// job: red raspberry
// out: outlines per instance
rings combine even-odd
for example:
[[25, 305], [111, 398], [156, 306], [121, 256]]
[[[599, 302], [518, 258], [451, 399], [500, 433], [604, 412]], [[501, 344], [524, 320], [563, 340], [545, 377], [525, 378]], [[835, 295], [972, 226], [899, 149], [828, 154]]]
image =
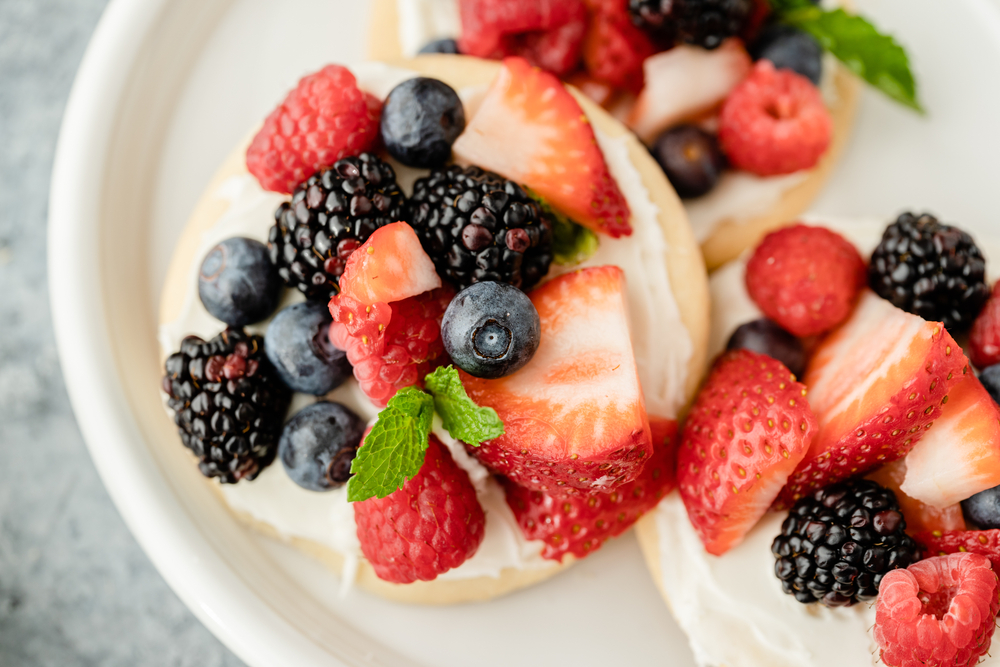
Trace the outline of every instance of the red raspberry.
[[373, 567], [378, 577], [386, 581], [403, 584], [434, 579], [440, 574], [460, 565], [475, 554], [485, 535], [485, 516], [467, 473], [454, 462], [450, 453], [435, 436], [431, 434], [423, 465], [419, 472], [399, 489], [382, 499], [373, 498], [353, 504], [358, 537], [363, 554]]
[[368, 306], [346, 294], [337, 295], [331, 301], [330, 309], [334, 319], [330, 329], [330, 341], [337, 347], [346, 351], [355, 376], [364, 392], [377, 407], [383, 408], [399, 389], [412, 385], [422, 386], [422, 377], [447, 361], [440, 335], [440, 321], [454, 294], [453, 289], [447, 286], [390, 304], [378, 303]]
[[614, 86], [627, 89], [637, 94], [643, 85], [643, 61], [654, 53], [654, 47], [645, 33], [633, 25], [626, 14], [597, 11], [592, 16], [583, 47], [583, 59], [588, 72], [596, 78], [608, 82]]
[[866, 281], [866, 265], [854, 245], [838, 234], [825, 228], [797, 224], [769, 233], [755, 250], [746, 267], [746, 284], [750, 295], [765, 315], [796, 336], [810, 336], [829, 330], [844, 320], [850, 313]]
[[732, 166], [763, 176], [785, 174], [813, 167], [829, 146], [832, 132], [832, 120], [816, 87], [806, 78], [788, 69], [776, 70], [770, 61], [762, 60], [757, 62], [749, 77], [733, 89], [724, 102], [719, 117], [719, 141]]
[[974, 365], [981, 369], [994, 364], [1000, 363], [1000, 280], [994, 286], [990, 297], [974, 322], [970, 332], [969, 356]]
[[881, 652], [881, 661], [889, 667], [933, 667], [974, 665], [989, 649], [1000, 605], [998, 594], [998, 580], [987, 558], [977, 554], [957, 553], [920, 561], [905, 569], [895, 569], [884, 575], [879, 588], [874, 635]]
[[374, 97], [359, 90], [354, 75], [343, 66], [329, 65], [319, 71], [304, 77], [285, 99], [268, 117], [248, 148], [246, 158], [247, 168], [265, 189], [277, 192], [290, 193], [313, 174], [343, 158], [371, 150], [377, 141], [381, 106], [381, 102]]

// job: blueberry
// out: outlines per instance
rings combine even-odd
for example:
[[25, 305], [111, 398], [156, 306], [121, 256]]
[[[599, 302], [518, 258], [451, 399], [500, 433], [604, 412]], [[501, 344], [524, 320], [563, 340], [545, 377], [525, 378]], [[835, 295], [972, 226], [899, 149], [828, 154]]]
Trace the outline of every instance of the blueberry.
[[235, 237], [222, 242], [211, 249], [201, 264], [198, 284], [199, 296], [203, 304], [211, 315], [231, 326], [240, 327], [260, 321], [269, 316], [277, 307], [281, 294], [282, 282], [269, 259], [267, 246], [249, 238]]
[[342, 486], [350, 478], [350, 467], [356, 453], [364, 431], [365, 425], [359, 416], [341, 404], [321, 401], [302, 409], [285, 425], [279, 440], [278, 454], [289, 477], [297, 484], [306, 489], [316, 491], [327, 491]]
[[682, 125], [670, 129], [659, 136], [652, 148], [652, 153], [676, 191], [683, 198], [698, 197], [710, 191], [716, 184], [725, 166], [725, 159], [715, 136], [692, 125]]
[[451, 146], [464, 129], [466, 120], [462, 103], [454, 89], [443, 82], [435, 79], [419, 77], [405, 81], [397, 86], [389, 93], [383, 109], [380, 126], [382, 138], [390, 155], [402, 163], [411, 167], [428, 168], [443, 166], [451, 154]]
[[510, 374], [522, 367], [533, 357], [539, 345], [541, 333], [538, 313], [528, 297], [518, 289], [508, 284], [495, 282], [477, 282], [459, 292], [449, 305], [443, 317], [441, 334], [444, 346], [456, 366], [477, 377], [494, 379]]
[[330, 342], [328, 333], [332, 319], [327, 307], [323, 303], [310, 301], [295, 304], [281, 310], [269, 325], [264, 341], [265, 352], [283, 382], [294, 391], [316, 395], [324, 395], [341, 384], [351, 375], [351, 368], [344, 351], [338, 349]]
[[1000, 364], [995, 364], [982, 370], [979, 376], [981, 382], [995, 402], [1000, 403]]
[[811, 80], [814, 85], [819, 85], [822, 73], [822, 58], [823, 50], [820, 44], [812, 35], [791, 26], [780, 24], [771, 24], [764, 28], [749, 49], [750, 54], [754, 60], [766, 59], [771, 61], [775, 67], [789, 69]]
[[769, 356], [781, 362], [797, 377], [801, 377], [805, 369], [806, 355], [802, 343], [793, 335], [768, 318], [762, 318], [742, 325], [733, 333], [727, 344], [728, 350], [745, 349]]
[[1000, 485], [973, 495], [960, 503], [967, 521], [982, 530], [995, 529], [1000, 528]]
[[419, 50], [419, 54], [460, 54], [457, 42], [455, 39], [448, 38], [435, 40], [428, 43]]

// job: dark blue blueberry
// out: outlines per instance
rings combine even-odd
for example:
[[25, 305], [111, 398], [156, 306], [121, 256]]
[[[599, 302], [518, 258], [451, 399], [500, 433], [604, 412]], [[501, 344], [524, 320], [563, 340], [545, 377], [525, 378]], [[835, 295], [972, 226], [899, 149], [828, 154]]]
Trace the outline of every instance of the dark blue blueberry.
[[781, 362], [797, 377], [801, 377], [805, 368], [806, 354], [801, 342], [794, 336], [769, 319], [762, 318], [742, 325], [733, 333], [727, 344], [728, 350], [745, 349], [769, 356]]
[[960, 503], [966, 519], [981, 530], [1000, 529], [1000, 486], [977, 493]]
[[419, 50], [419, 54], [460, 54], [456, 39], [447, 38], [431, 41]]
[[510, 374], [522, 367], [534, 356], [540, 341], [541, 331], [538, 313], [528, 297], [518, 289], [508, 284], [495, 282], [475, 283], [458, 293], [448, 307], [443, 317], [441, 334], [444, 346], [455, 365], [474, 376], [493, 379]]
[[405, 165], [420, 168], [442, 167], [451, 155], [451, 146], [464, 129], [466, 121], [462, 103], [454, 89], [439, 80], [423, 77], [417, 77], [403, 82], [390, 91], [383, 108], [380, 126], [382, 138], [390, 155]]
[[277, 307], [281, 294], [282, 282], [268, 256], [267, 246], [249, 238], [235, 237], [222, 242], [210, 250], [201, 264], [198, 284], [199, 296], [203, 304], [211, 315], [231, 326], [241, 327], [266, 319]]
[[328, 491], [344, 485], [350, 477], [350, 468], [363, 435], [365, 424], [357, 414], [339, 403], [320, 401], [301, 410], [284, 426], [278, 445], [278, 454], [289, 477], [297, 484], [306, 489], [316, 491]]
[[995, 402], [1000, 403], [1000, 364], [995, 364], [982, 370], [979, 376], [981, 382]]
[[749, 49], [750, 54], [754, 60], [766, 59], [771, 61], [776, 68], [787, 68], [811, 80], [814, 85], [819, 85], [822, 74], [822, 61], [823, 49], [817, 40], [811, 35], [794, 27], [782, 24], [771, 24], [764, 28]]
[[330, 342], [328, 332], [332, 319], [328, 309], [323, 303], [310, 301], [292, 305], [281, 310], [269, 325], [264, 340], [265, 353], [283, 382], [294, 391], [316, 395], [323, 395], [340, 385], [351, 375], [351, 368], [344, 351], [337, 348]]
[[715, 136], [691, 125], [681, 125], [668, 130], [659, 136], [652, 148], [652, 153], [676, 191], [683, 198], [698, 197], [710, 191], [716, 184], [726, 165], [725, 159]]

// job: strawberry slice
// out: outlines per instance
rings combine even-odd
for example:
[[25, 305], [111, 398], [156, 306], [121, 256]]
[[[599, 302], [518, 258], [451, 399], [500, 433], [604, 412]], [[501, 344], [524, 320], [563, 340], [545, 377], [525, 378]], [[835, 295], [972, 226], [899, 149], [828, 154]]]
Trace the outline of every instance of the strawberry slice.
[[933, 426], [914, 446], [906, 458], [906, 476], [901, 488], [907, 494], [934, 507], [944, 507], [958, 503], [975, 494], [1000, 484], [1000, 411], [977, 377], [970, 373], [949, 391], [948, 398]]
[[453, 146], [454, 153], [460, 160], [495, 172], [525, 185], [575, 221], [596, 231], [615, 237], [631, 234], [629, 207], [617, 184], [610, 174], [592, 128], [579, 104], [554, 75], [535, 68], [522, 58], [513, 57], [503, 60], [503, 66], [479, 107]]
[[399, 301], [441, 287], [442, 283], [431, 260], [422, 247], [419, 239], [413, 229], [405, 222], [396, 222], [377, 229], [349, 258], [339, 283], [341, 293], [351, 296], [366, 305]]
[[482, 463], [522, 486], [556, 495], [608, 492], [636, 478], [652, 450], [650, 430], [630, 339], [624, 273], [616, 266], [586, 268], [556, 278], [529, 293], [541, 322], [541, 342], [532, 360], [517, 372], [496, 380], [479, 379], [462, 372], [462, 381], [472, 401], [495, 409], [505, 426], [506, 434], [471, 450]]
[[678, 455], [677, 475], [680, 492], [692, 524], [710, 554], [720, 555], [737, 545], [766, 512], [805, 453], [817, 429], [816, 421], [805, 398], [806, 389], [783, 364], [767, 356], [743, 349], [726, 353], [717, 360], [687, 419]]
[[983, 555], [990, 559], [994, 568], [1000, 571], [1000, 529], [980, 530], [927, 531], [914, 535], [914, 539], [924, 548], [924, 558], [960, 552], [966, 552]]
[[891, 490], [895, 493], [900, 509], [906, 521], [906, 532], [911, 535], [926, 531], [938, 531], [965, 530], [966, 525], [961, 505], [955, 504], [940, 508], [929, 505], [908, 495], [900, 488], [907, 473], [908, 457], [888, 464], [868, 475], [867, 478]]
[[864, 474], [873, 468], [905, 456], [940, 414], [948, 392], [969, 370], [959, 347], [940, 323], [929, 322], [899, 309], [866, 289], [850, 318], [825, 338], [815, 350], [803, 380], [809, 389], [809, 402], [819, 422], [819, 432], [807, 454], [779, 498], [777, 507], [788, 508], [799, 498], [819, 488], [846, 478]]

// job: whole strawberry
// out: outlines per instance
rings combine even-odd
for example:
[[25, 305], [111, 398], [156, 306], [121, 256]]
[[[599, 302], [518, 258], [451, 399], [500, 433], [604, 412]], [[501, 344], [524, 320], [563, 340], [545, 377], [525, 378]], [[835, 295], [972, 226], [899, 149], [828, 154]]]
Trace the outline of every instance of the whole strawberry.
[[435, 436], [431, 435], [420, 472], [399, 489], [381, 499], [375, 497], [353, 504], [358, 537], [362, 552], [382, 580], [400, 584], [432, 580], [442, 573], [459, 566], [475, 554], [485, 535], [485, 516], [467, 472], [455, 464], [449, 451]]
[[741, 349], [726, 353], [717, 360], [688, 417], [683, 431], [677, 465], [678, 485], [690, 519], [709, 553], [720, 555], [739, 543], [769, 508], [790, 474], [806, 453], [818, 426], [805, 398], [806, 390], [781, 363], [764, 355]]
[[980, 369], [1000, 363], [1000, 280], [994, 286], [989, 298], [973, 324], [970, 334], [969, 343], [969, 357], [973, 364]]
[[866, 281], [866, 266], [856, 248], [839, 234], [824, 228], [796, 224], [768, 234], [756, 248], [746, 267], [746, 284], [750, 295], [766, 315], [792, 334], [802, 337], [814, 335], [828, 331], [848, 317]]

